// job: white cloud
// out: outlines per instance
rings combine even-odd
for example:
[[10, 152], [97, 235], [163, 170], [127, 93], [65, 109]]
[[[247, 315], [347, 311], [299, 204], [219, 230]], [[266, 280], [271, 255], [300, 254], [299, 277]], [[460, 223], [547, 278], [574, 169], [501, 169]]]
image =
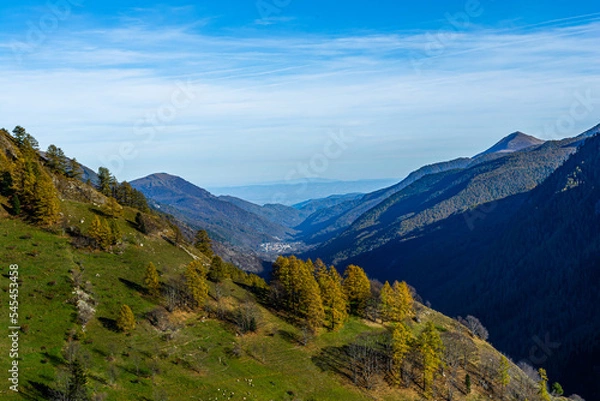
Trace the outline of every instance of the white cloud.
[[[55, 143], [94, 168], [117, 153], [121, 143], [132, 143], [139, 155], [133, 160], [126, 160], [119, 178], [130, 179], [159, 170], [182, 174], [201, 185], [282, 180], [289, 169], [321, 149], [331, 127], [346, 127], [358, 137], [324, 175], [344, 179], [391, 176], [399, 178], [420, 165], [446, 158], [475, 154], [516, 129], [550, 138], [563, 133], [545, 128], [567, 113], [578, 95], [589, 88], [597, 99], [600, 95], [600, 74], [596, 69], [599, 52], [600, 22], [590, 21], [577, 26], [548, 25], [522, 31], [475, 30], [447, 36], [452, 38], [432, 48], [431, 34], [420, 32], [344, 36], [271, 37], [262, 35], [207, 36], [187, 27], [150, 27], [138, 24], [108, 28], [96, 28], [59, 34], [35, 51], [24, 55], [22, 64], [16, 64], [10, 46], [15, 37], [0, 38], [0, 122], [8, 127], [23, 124], [45, 145]], [[175, 117], [147, 144], [135, 131], [136, 124], [169, 106], [180, 82], [189, 82], [196, 96], [188, 106], [177, 108]], [[574, 122], [571, 134], [597, 123], [599, 103], [588, 113]]]

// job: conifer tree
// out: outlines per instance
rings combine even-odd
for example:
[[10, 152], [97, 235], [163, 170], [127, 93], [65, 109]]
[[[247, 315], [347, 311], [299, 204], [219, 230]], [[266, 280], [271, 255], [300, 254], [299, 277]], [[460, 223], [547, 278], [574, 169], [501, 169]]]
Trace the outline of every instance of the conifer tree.
[[392, 310], [394, 299], [394, 292], [390, 284], [387, 280], [383, 286], [380, 292], [379, 301], [380, 315], [383, 322], [392, 320]]
[[81, 164], [75, 159], [77, 158], [73, 158], [69, 160], [68, 164], [68, 168], [67, 175], [69, 178], [78, 179], [78, 180], [82, 178], [83, 174], [83, 170]]
[[160, 283], [158, 273], [156, 267], [151, 261], [147, 266], [145, 274], [144, 282], [149, 292], [153, 296], [158, 296], [160, 292]]
[[411, 348], [412, 339], [412, 335], [409, 329], [402, 322], [394, 327], [392, 334], [392, 375], [393, 379], [396, 384], [401, 384], [402, 380], [402, 370], [405, 359]]
[[335, 330], [342, 328], [348, 317], [349, 304], [345, 293], [344, 292], [342, 284], [342, 278], [337, 271], [334, 266], [330, 266], [329, 273], [332, 285], [331, 294], [331, 302], [330, 306], [331, 312], [331, 321], [332, 329]]
[[36, 182], [34, 186], [34, 190], [32, 202], [32, 217], [35, 222], [43, 226], [50, 226], [56, 224], [60, 218], [60, 203], [57, 192], [50, 178], [42, 171], [38, 170], [38, 174], [36, 178]]
[[370, 282], [365, 272], [361, 267], [354, 265], [349, 265], [344, 274], [344, 278], [343, 287], [349, 303], [351, 313], [359, 315], [363, 314], [367, 301], [371, 295], [371, 289]]
[[112, 196], [112, 192], [111, 185], [113, 179], [109, 169], [101, 166], [98, 170], [98, 181], [99, 179], [98, 189], [101, 193], [108, 197]]
[[399, 283], [396, 281], [393, 286], [394, 300], [392, 308], [393, 321], [399, 322], [413, 315], [413, 311], [414, 301], [410, 289], [405, 281]]
[[96, 215], [93, 220], [88, 230], [88, 236], [96, 241], [97, 244], [103, 249], [107, 249], [111, 246], [112, 239], [110, 227], [107, 222], [103, 218], [102, 220]]
[[551, 397], [548, 391], [548, 377], [545, 369], [541, 368], [540, 368], [538, 372], [539, 372], [540, 380], [538, 383], [538, 394], [540, 395], [540, 399], [543, 401], [551, 401]]
[[500, 360], [500, 364], [498, 374], [499, 383], [502, 391], [502, 395], [505, 396], [506, 389], [510, 382], [510, 373], [509, 375], [510, 364], [508, 359], [506, 356], [502, 355]]
[[208, 296], [209, 287], [206, 281], [206, 276], [201, 268], [201, 262], [195, 261], [187, 265], [185, 275], [187, 288], [191, 296], [195, 306], [202, 306], [206, 300]]
[[211, 258], [213, 257], [213, 253], [211, 245], [211, 241], [209, 236], [206, 230], [200, 230], [196, 233], [195, 240], [195, 247], [201, 252], [208, 257]]
[[124, 304], [121, 307], [116, 323], [117, 327], [120, 331], [127, 332], [132, 331], [136, 327], [135, 317], [130, 307]]
[[51, 144], [47, 149], [46, 154], [47, 164], [50, 169], [54, 172], [64, 175], [66, 174], [67, 161], [64, 153], [62, 149], [55, 146], [56, 145]]
[[116, 245], [120, 243], [122, 238], [122, 232], [118, 223], [116, 219], [111, 219], [108, 223], [108, 228], [104, 228], [108, 230], [110, 234], [110, 245]]
[[108, 216], [114, 218], [121, 216], [123, 212], [123, 207], [118, 203], [116, 199], [109, 197], [105, 204], [101, 206], [101, 211]]
[[22, 127], [21, 126], [17, 126], [12, 130], [14, 139], [15, 137], [16, 142], [19, 147], [23, 145], [25, 139], [27, 134], [26, 130]]
[[423, 387], [428, 398], [432, 397], [432, 387], [435, 375], [442, 363], [442, 359], [444, 347], [438, 332], [433, 323], [429, 321], [418, 339], [418, 349], [423, 370]]
[[302, 265], [302, 272], [300, 276], [301, 281], [299, 286], [300, 296], [300, 306], [303, 311], [307, 326], [314, 334], [321, 325], [322, 327], [325, 316], [323, 305], [318, 285], [314, 276], [314, 266], [308, 262]]
[[217, 282], [221, 282], [227, 278], [229, 278], [224, 261], [216, 254], [211, 261], [210, 269], [208, 274], [208, 278], [212, 281]]
[[342, 285], [342, 279], [333, 265], [328, 270], [322, 261], [318, 259], [315, 264], [318, 284], [319, 284], [320, 292], [326, 318], [329, 321], [331, 330], [336, 330], [342, 327], [348, 315], [348, 303]]

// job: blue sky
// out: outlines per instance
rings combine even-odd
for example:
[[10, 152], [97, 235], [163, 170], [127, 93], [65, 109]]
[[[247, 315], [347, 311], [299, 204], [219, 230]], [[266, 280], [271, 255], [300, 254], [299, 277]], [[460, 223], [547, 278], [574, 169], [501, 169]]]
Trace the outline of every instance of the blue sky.
[[600, 121], [600, 7], [592, 1], [519, 2], [515, 1], [426, 1], [422, 2], [273, 0], [172, 2], [53, 0], [47, 2], [26, 0], [0, 8], [0, 126], [11, 129], [17, 124], [25, 126], [44, 146], [54, 143], [90, 167], [107, 166], [121, 179], [129, 180], [160, 171], [174, 173], [202, 186], [218, 186], [299, 179], [306, 175], [331, 179], [400, 178], [424, 164], [478, 153], [516, 129], [549, 140], [578, 134]]

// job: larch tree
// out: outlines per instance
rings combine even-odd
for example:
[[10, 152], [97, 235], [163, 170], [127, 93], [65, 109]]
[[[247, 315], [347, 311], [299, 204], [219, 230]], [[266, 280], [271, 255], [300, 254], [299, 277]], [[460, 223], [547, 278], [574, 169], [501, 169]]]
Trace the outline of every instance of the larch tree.
[[392, 321], [399, 322], [413, 315], [413, 311], [414, 301], [410, 289], [405, 281], [399, 283], [396, 281], [393, 286], [393, 295], [394, 301], [392, 304]]
[[187, 265], [185, 275], [187, 289], [194, 303], [194, 307], [202, 307], [208, 297], [209, 287], [206, 278], [206, 274], [201, 263], [198, 261], [193, 261]]
[[107, 249], [111, 246], [112, 239], [110, 227], [105, 219], [101, 219], [96, 215], [92, 221], [89, 227], [88, 232], [88, 236], [96, 241], [98, 246], [103, 249]]
[[314, 275], [315, 271], [313, 263], [310, 260], [306, 262], [299, 261], [298, 265], [299, 269], [297, 280], [296, 288], [298, 292], [298, 301], [301, 313], [309, 330], [314, 333], [322, 326], [325, 316], [324, 310], [319, 287]]
[[123, 207], [118, 203], [116, 199], [109, 197], [107, 201], [102, 205], [101, 210], [104, 214], [112, 218], [115, 218], [123, 215]]
[[413, 338], [411, 332], [403, 322], [394, 327], [392, 335], [391, 349], [392, 353], [391, 357], [392, 361], [392, 371], [391, 373], [394, 383], [398, 385], [402, 383], [403, 373], [403, 367], [406, 357], [410, 351]]
[[379, 304], [380, 314], [382, 322], [388, 321], [392, 320], [392, 313], [394, 298], [394, 292], [390, 284], [387, 280], [383, 286], [380, 292], [379, 299]]
[[348, 300], [350, 308], [350, 312], [357, 315], [362, 315], [365, 309], [366, 304], [371, 295], [371, 284], [365, 272], [361, 267], [354, 265], [349, 265], [344, 274], [343, 288]]
[[136, 326], [135, 317], [130, 307], [124, 304], [121, 307], [116, 323], [117, 327], [120, 331], [127, 332], [132, 331]]
[[329, 289], [330, 297], [329, 302], [331, 326], [333, 330], [337, 330], [343, 326], [348, 317], [348, 301], [343, 289], [342, 278], [337, 271], [334, 266], [330, 266], [328, 273], [330, 285], [330, 291]]
[[160, 282], [158, 273], [156, 268], [154, 264], [151, 262], [147, 265], [144, 280], [144, 282], [151, 296], [158, 296], [160, 293]]
[[33, 209], [32, 217], [35, 222], [43, 226], [51, 226], [57, 223], [60, 218], [60, 202], [57, 191], [52, 182], [51, 178], [44, 171], [39, 171], [34, 188], [32, 209]]
[[541, 368], [538, 371], [540, 377], [540, 381], [538, 383], [538, 394], [540, 395], [540, 399], [543, 401], [551, 401], [551, 397], [548, 390], [548, 377], [545, 369]]
[[506, 393], [506, 390], [510, 382], [511, 377], [509, 372], [510, 368], [510, 364], [508, 358], [502, 354], [498, 371], [498, 380], [501, 388], [502, 396], [504, 397]]
[[433, 323], [429, 321], [417, 340], [419, 354], [423, 372], [423, 387], [428, 398], [431, 398], [432, 394], [432, 388], [435, 375], [442, 364], [442, 360], [444, 347], [438, 331]]

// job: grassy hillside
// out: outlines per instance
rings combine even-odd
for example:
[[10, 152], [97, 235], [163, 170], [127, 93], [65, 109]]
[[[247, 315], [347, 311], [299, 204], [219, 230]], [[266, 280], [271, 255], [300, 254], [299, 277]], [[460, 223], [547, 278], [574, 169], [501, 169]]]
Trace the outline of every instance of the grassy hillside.
[[[20, 163], [18, 151], [7, 138], [0, 199], [0, 251], [2, 282], [0, 313], [4, 326], [18, 325], [18, 351], [10, 338], [0, 342], [5, 372], [18, 361], [18, 393], [5, 386], [0, 389], [0, 398], [36, 400], [238, 400], [395, 400], [448, 399], [458, 400], [511, 399], [537, 400], [535, 382], [465, 326], [416, 302], [401, 322], [383, 324], [378, 314], [379, 287], [365, 278], [368, 293], [362, 295], [369, 309], [352, 316], [336, 331], [327, 330], [323, 321], [308, 331], [293, 311], [280, 308], [277, 281], [269, 287], [261, 279], [211, 258], [188, 245], [166, 217], [117, 205], [107, 190], [104, 195], [64, 172], [55, 173], [28, 147], [27, 163]], [[394, 362], [394, 328], [405, 327], [406, 352], [401, 367]], [[208, 298], [196, 298], [192, 274], [206, 275], [215, 281], [207, 282]], [[160, 284], [154, 293], [144, 278], [151, 262], [156, 268]], [[299, 279], [312, 281], [318, 272], [313, 269]], [[22, 210], [14, 199], [21, 194], [27, 202]], [[315, 283], [317, 293], [313, 301], [328, 292]], [[426, 366], [434, 366], [429, 380], [425, 376]], [[427, 357], [440, 361], [432, 365]], [[38, 197], [37, 188], [45, 189]]]
[[[204, 311], [178, 310], [167, 312], [167, 328], [152, 325], [146, 316], [165, 300], [149, 297], [143, 283], [145, 266], [151, 261], [156, 265], [163, 281], [180, 274], [192, 258], [189, 253], [159, 236], [145, 236], [132, 227], [135, 210], [127, 209], [118, 222], [123, 233], [123, 244], [112, 252], [73, 248], [67, 235], [38, 229], [18, 219], [4, 216], [0, 220], [1, 245], [0, 258], [7, 263], [19, 264], [20, 374], [20, 395], [5, 388], [0, 389], [1, 399], [52, 399], [52, 392], [64, 385], [70, 354], [78, 353], [86, 366], [90, 390], [98, 399], [121, 400], [237, 399], [276, 400], [419, 400], [422, 395], [417, 372], [406, 388], [391, 387], [382, 372], [367, 388], [360, 377], [356, 383], [352, 376], [353, 366], [348, 353], [349, 346], [368, 340], [383, 344], [389, 330], [383, 325], [354, 317], [339, 331], [331, 333], [322, 328], [319, 336], [304, 345], [303, 330], [289, 323], [285, 315], [273, 310], [262, 297], [229, 280], [218, 286], [221, 299], [217, 305], [215, 284], [211, 283], [210, 298]], [[408, 324], [417, 335], [428, 321], [434, 321], [444, 340], [450, 345], [457, 337], [472, 347], [473, 354], [457, 372], [457, 388], [464, 388], [464, 375], [469, 372], [473, 381], [473, 392], [467, 396], [458, 390], [456, 399], [477, 399], [487, 393], [478, 383], [488, 383], [494, 389], [493, 368], [480, 365], [488, 358], [499, 359], [499, 354], [488, 345], [469, 334], [463, 326], [423, 306], [418, 306], [418, 320]], [[219, 307], [225, 308], [227, 317], [249, 300], [258, 303], [259, 323], [257, 332], [242, 335], [230, 319], [217, 319]], [[68, 224], [79, 226], [84, 232], [98, 210], [91, 204], [63, 200], [61, 208]], [[84, 329], [78, 322], [73, 290], [78, 282], [96, 301], [96, 312]], [[129, 304], [135, 315], [138, 325], [129, 335], [115, 330], [115, 321], [121, 304]], [[8, 298], [8, 267], [3, 265], [3, 295]], [[511, 373], [516, 379], [532, 385], [513, 365]], [[1, 341], [0, 354], [7, 355], [10, 347], [7, 341]], [[0, 313], [6, 326], [7, 303], [2, 301]], [[437, 385], [441, 393], [446, 384], [441, 378]]]

